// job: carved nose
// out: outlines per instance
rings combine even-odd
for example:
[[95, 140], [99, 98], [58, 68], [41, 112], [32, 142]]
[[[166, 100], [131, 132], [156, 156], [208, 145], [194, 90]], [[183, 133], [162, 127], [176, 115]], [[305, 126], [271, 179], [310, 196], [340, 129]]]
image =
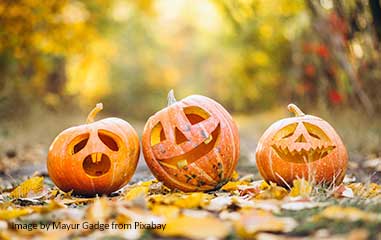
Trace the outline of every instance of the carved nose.
[[306, 143], [307, 142], [303, 134], [302, 134], [298, 136], [294, 142], [297, 143], [297, 142], [300, 143]]

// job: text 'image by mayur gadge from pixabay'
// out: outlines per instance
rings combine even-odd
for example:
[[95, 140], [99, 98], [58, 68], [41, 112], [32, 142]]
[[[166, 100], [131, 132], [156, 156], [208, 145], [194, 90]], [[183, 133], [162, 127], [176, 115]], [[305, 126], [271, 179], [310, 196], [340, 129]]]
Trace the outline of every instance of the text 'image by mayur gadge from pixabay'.
[[80, 223], [70, 223], [70, 224], [57, 221], [58, 222], [36, 223], [11, 223], [10, 226], [12, 229], [19, 230], [33, 231], [34, 230], [44, 230], [48, 231], [55, 230], [68, 230], [66, 231], [75, 230], [97, 230], [101, 231], [110, 230], [116, 230], [137, 229], [148, 229], [165, 230], [167, 224], [156, 223], [152, 222], [148, 223], [138, 222], [138, 221], [130, 223], [119, 223], [115, 222], [107, 223], [103, 223], [97, 222], [93, 223], [85, 221]]

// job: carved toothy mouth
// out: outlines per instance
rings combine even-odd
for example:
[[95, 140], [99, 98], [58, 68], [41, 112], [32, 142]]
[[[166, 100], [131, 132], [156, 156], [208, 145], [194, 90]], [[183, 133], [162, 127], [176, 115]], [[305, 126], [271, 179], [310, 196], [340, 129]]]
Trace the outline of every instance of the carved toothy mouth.
[[182, 168], [196, 161], [206, 155], [213, 150], [217, 142], [221, 129], [220, 124], [218, 124], [218, 125], [212, 133], [206, 139], [206, 140], [188, 152], [185, 153], [177, 156], [165, 159], [158, 159], [160, 163], [161, 164], [165, 166], [177, 169], [178, 168]]
[[87, 175], [91, 176], [92, 177], [98, 177], [103, 175], [107, 173], [109, 170], [111, 166], [111, 162], [109, 157], [103, 153], [96, 152], [98, 153], [93, 153], [89, 155], [83, 160], [83, 165], [82, 163], [83, 168]]
[[307, 146], [291, 147], [287, 146], [283, 146], [279, 144], [273, 144], [272, 147], [281, 159], [291, 162], [299, 163], [303, 163], [316, 161], [323, 158], [333, 151], [336, 147], [332, 145], [322, 145], [317, 147]]

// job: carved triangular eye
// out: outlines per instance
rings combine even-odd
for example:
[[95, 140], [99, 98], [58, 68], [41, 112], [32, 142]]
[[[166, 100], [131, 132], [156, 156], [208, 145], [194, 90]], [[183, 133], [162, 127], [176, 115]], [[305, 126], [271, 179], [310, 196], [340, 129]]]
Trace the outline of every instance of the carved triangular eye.
[[312, 124], [305, 122], [303, 122], [303, 124], [305, 127], [309, 135], [314, 138], [324, 141], [331, 142], [330, 138], [325, 134], [323, 130], [316, 126]]
[[195, 106], [190, 106], [192, 107], [186, 107], [184, 108], [184, 112], [189, 122], [193, 125], [194, 125], [207, 119], [210, 117], [210, 114], [203, 109]]
[[166, 138], [164, 130], [162, 125], [161, 122], [159, 122], [152, 128], [151, 135], [151, 146], [153, 146], [165, 140], [166, 140]]
[[114, 151], [118, 151], [119, 149], [119, 147], [117, 143], [113, 138], [111, 134], [111, 133], [108, 132], [104, 130], [99, 130], [98, 132], [98, 136], [99, 138], [110, 150]]
[[76, 137], [69, 146], [69, 151], [71, 155], [73, 155], [77, 153], [83, 149], [86, 145], [89, 139], [89, 135], [88, 133]]
[[292, 136], [294, 133], [296, 129], [297, 125], [297, 123], [293, 123], [284, 127], [275, 134], [273, 140], [278, 140], [287, 138]]

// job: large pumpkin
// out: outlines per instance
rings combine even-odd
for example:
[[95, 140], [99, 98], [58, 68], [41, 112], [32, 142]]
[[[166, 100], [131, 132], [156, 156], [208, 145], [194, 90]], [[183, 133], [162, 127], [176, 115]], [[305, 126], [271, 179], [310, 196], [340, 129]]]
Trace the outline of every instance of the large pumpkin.
[[235, 168], [239, 157], [239, 138], [237, 128], [232, 118], [226, 110], [218, 103], [211, 99], [204, 96], [194, 95], [188, 97], [180, 101], [176, 101], [171, 90], [168, 99], [169, 103], [167, 107], [149, 118], [144, 128], [142, 144], [144, 156], [147, 164], [156, 178], [172, 189], [177, 189], [188, 192], [191, 191], [203, 191], [215, 189], [221, 186], [230, 179]]
[[97, 104], [93, 111], [89, 114], [87, 124], [73, 127], [65, 130], [58, 135], [50, 146], [48, 155], [47, 166], [49, 175], [53, 182], [62, 190], [66, 192], [72, 190], [76, 193], [85, 195], [104, 194], [108, 194], [119, 189], [129, 181], [133, 174], [136, 168], [139, 155], [139, 140], [136, 131], [132, 128], [128, 122], [118, 118], [108, 118], [94, 122], [94, 116], [103, 108], [102, 104]]
[[260, 139], [256, 151], [256, 160], [258, 169], [260, 173], [265, 180], [275, 182], [281, 185], [292, 185], [293, 180], [297, 178], [303, 178], [314, 181], [316, 183], [333, 183], [338, 184], [342, 182], [347, 168], [347, 151], [341, 139], [332, 126], [327, 122], [320, 118], [310, 115], [305, 115], [295, 104], [290, 104], [288, 107], [290, 111], [294, 113], [295, 117], [288, 118], [277, 121], [268, 128]]

